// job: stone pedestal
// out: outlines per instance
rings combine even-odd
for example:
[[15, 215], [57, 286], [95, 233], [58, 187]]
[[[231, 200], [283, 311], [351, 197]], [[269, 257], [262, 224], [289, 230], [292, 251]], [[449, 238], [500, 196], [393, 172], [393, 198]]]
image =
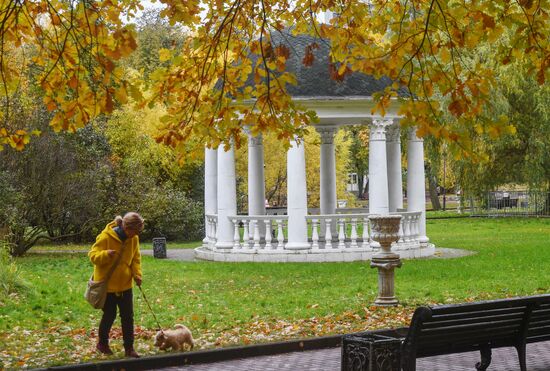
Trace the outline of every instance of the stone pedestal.
[[398, 254], [391, 252], [391, 244], [399, 239], [398, 233], [401, 219], [401, 215], [377, 215], [369, 217], [372, 229], [372, 239], [380, 243], [381, 248], [379, 252], [372, 257], [371, 262], [371, 268], [378, 268], [378, 296], [375, 301], [375, 305], [386, 306], [394, 306], [399, 303], [394, 293], [394, 269], [401, 267], [402, 263]]

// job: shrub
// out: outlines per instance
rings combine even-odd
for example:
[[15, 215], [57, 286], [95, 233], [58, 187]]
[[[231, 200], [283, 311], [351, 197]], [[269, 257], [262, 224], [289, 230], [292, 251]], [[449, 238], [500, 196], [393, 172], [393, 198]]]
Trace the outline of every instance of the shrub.
[[2, 302], [14, 294], [23, 294], [29, 290], [29, 284], [20, 277], [18, 269], [13, 258], [9, 254], [6, 242], [0, 241], [0, 303]]
[[202, 239], [204, 236], [203, 207], [200, 203], [186, 196], [184, 192], [166, 187], [164, 189], [156, 188], [143, 197], [143, 202], [140, 208], [146, 221], [143, 238], [147, 238], [163, 236], [170, 240], [181, 240], [188, 241]]

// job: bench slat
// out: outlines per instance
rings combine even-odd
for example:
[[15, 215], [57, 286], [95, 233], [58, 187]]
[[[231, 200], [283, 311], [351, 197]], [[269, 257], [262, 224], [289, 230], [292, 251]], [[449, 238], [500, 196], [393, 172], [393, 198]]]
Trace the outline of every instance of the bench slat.
[[550, 309], [546, 310], [534, 310], [532, 314], [532, 317], [535, 318], [550, 318]]
[[529, 343], [539, 342], [544, 341], [550, 340], [550, 333], [548, 332], [543, 333], [545, 334], [540, 334], [536, 336], [529, 336], [526, 338], [526, 342]]
[[477, 302], [462, 304], [455, 304], [436, 306], [430, 308], [436, 312], [441, 314], [448, 313], [456, 313], [472, 311], [481, 311], [490, 310], [496, 308], [510, 308], [518, 306], [524, 306], [532, 304], [550, 304], [550, 295], [545, 295], [526, 297], [503, 299], [488, 301]]
[[528, 326], [528, 328], [537, 327], [548, 325], [550, 325], [550, 319], [537, 319], [529, 321]]
[[506, 326], [489, 328], [492, 331], [481, 331], [484, 330], [488, 330], [488, 328], [468, 328], [460, 332], [448, 332], [443, 330], [441, 331], [427, 333], [422, 331], [419, 336], [418, 341], [418, 345], [436, 342], [464, 342], [475, 343], [488, 340], [489, 339], [496, 339], [500, 337], [512, 337], [517, 338], [519, 334], [520, 325], [508, 325]]
[[531, 336], [543, 333], [550, 333], [550, 325], [546, 325], [548, 326], [544, 326], [532, 327], [528, 329], [527, 334], [528, 337]]
[[447, 341], [454, 341], [463, 338], [469, 339], [469, 341], [477, 341], [475, 340], [482, 336], [487, 336], [484, 332], [490, 331], [489, 337], [494, 333], [513, 333], [519, 336], [520, 325], [512, 325], [514, 324], [500, 327], [493, 327], [489, 328], [485, 327], [470, 328], [464, 329], [461, 331], [452, 331], [440, 330], [433, 332], [428, 333], [422, 332], [421, 335], [421, 339], [426, 338], [440, 338]]
[[433, 318], [423, 324], [423, 328], [450, 327], [454, 326], [470, 324], [479, 323], [485, 323], [499, 321], [503, 321], [508, 320], [521, 322], [523, 319], [523, 312], [514, 312], [516, 313], [502, 314], [491, 316], [479, 316], [463, 318], [458, 318], [442, 320], [433, 321]]
[[544, 317], [549, 317], [550, 315], [550, 309], [545, 309], [543, 310], [537, 310], [533, 311], [533, 314], [537, 316]]
[[[480, 344], [462, 343], [464, 344], [439, 344], [428, 347], [422, 347], [418, 348], [417, 353], [417, 358], [440, 355], [455, 353], [458, 353], [474, 351], [480, 351]], [[506, 347], [510, 347], [515, 345], [515, 341], [512, 339], [498, 339], [491, 342], [492, 348]]]
[[446, 310], [443, 314], [438, 308], [432, 308], [432, 318], [449, 318], [451, 319], [456, 317], [460, 318], [466, 316], [480, 316], [478, 317], [497, 315], [501, 314], [522, 313], [525, 309], [527, 305], [523, 305], [519, 306], [515, 306], [510, 308], [502, 308], [498, 307], [490, 309], [486, 309], [481, 311], [476, 310], [472, 310], [466, 311], [462, 310], [459, 312], [454, 313], [450, 313]]

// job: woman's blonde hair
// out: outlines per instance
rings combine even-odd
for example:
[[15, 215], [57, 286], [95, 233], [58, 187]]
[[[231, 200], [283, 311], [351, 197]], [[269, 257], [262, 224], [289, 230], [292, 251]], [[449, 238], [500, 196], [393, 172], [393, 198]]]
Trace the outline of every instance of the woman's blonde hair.
[[139, 232], [143, 231], [144, 224], [144, 220], [138, 213], [134, 212], [129, 212], [124, 215], [124, 217], [118, 216], [115, 217], [115, 221], [118, 226], [131, 230]]

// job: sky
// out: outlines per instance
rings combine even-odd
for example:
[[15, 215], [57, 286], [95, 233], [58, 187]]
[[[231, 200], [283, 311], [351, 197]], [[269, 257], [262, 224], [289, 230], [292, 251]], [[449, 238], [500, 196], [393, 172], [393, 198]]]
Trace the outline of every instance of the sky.
[[[150, 0], [142, 0], [141, 2], [145, 9], [149, 9], [156, 8], [160, 9], [164, 7], [164, 6], [160, 1], [156, 1], [154, 2]], [[318, 20], [322, 22], [326, 22], [327, 20], [327, 15], [324, 13], [322, 13], [317, 16]], [[138, 18], [140, 17], [142, 12], [138, 12], [137, 16]], [[328, 18], [330, 19], [330, 15]]]

